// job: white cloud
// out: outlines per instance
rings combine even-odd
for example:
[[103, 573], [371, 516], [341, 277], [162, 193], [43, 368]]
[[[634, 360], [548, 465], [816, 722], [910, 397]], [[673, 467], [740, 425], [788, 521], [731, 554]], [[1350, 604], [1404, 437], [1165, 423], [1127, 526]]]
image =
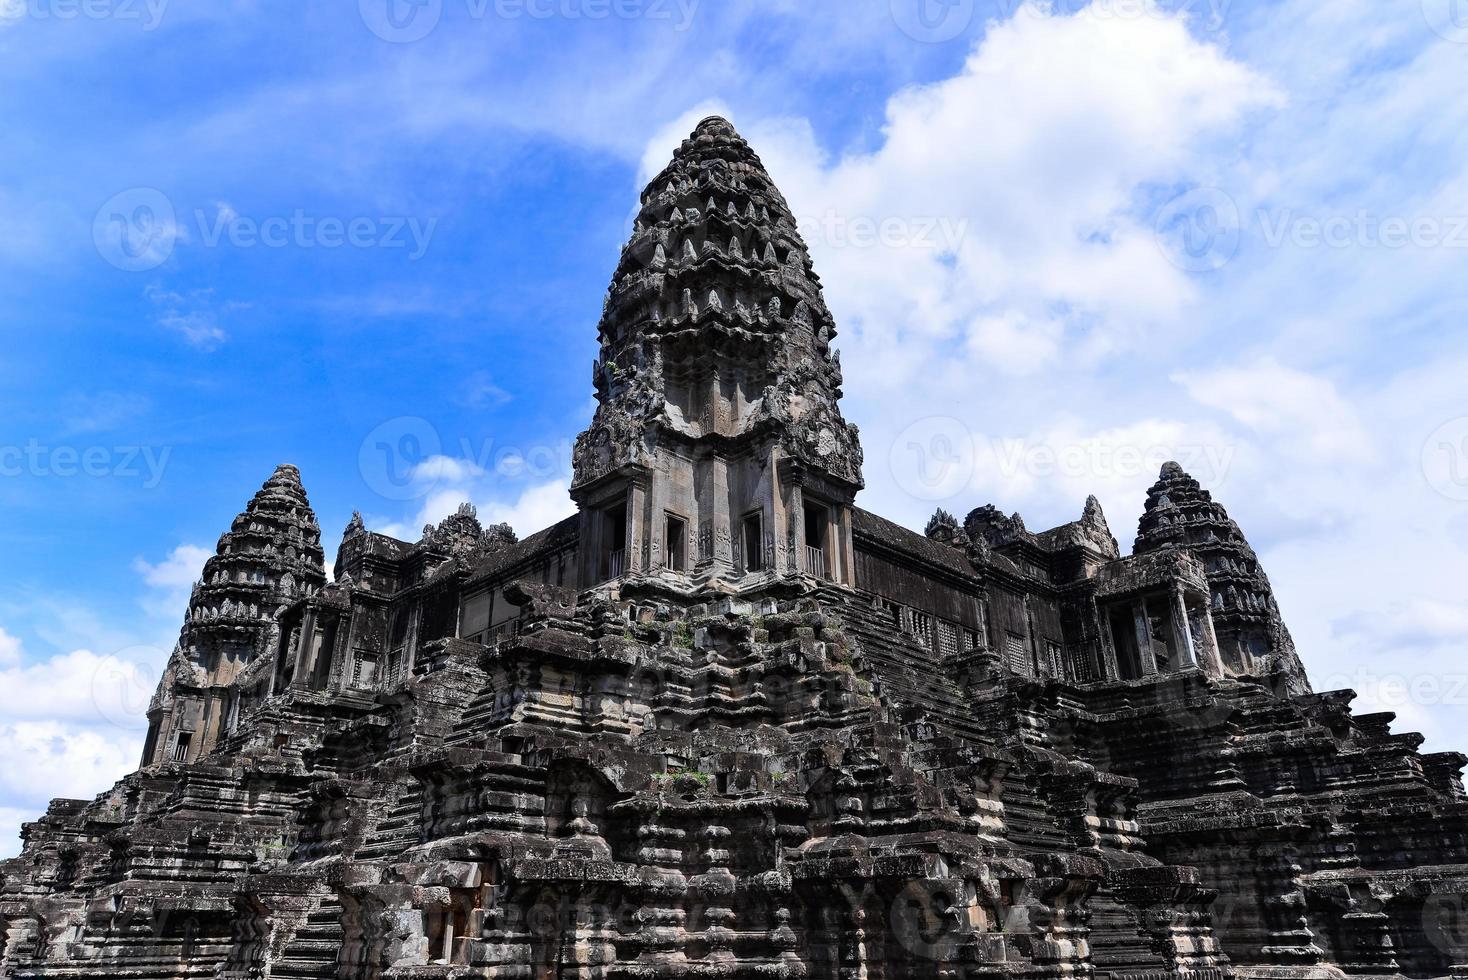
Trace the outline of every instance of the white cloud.
[[19, 852], [20, 843], [14, 835], [22, 822], [39, 818], [50, 798], [90, 798], [136, 768], [140, 756], [148, 701], [167, 656], [158, 648], [134, 647], [103, 655], [82, 649], [23, 664], [20, 641], [0, 628], [0, 754], [7, 761], [0, 774], [0, 859]]
[[204, 563], [214, 554], [213, 550], [190, 544], [181, 544], [173, 549], [164, 560], [155, 564], [140, 558], [135, 561], [135, 568], [149, 586], [167, 589], [190, 588], [200, 577]]
[[82, 648], [25, 666], [13, 666], [0, 671], [0, 717], [10, 720], [62, 721], [87, 725], [106, 725], [132, 731], [142, 725], [147, 704], [168, 657], [165, 651], [150, 647], [135, 647], [102, 656]]
[[412, 516], [402, 520], [366, 514], [363, 518], [372, 530], [406, 541], [418, 541], [424, 526], [436, 524], [455, 512], [462, 503], [472, 503], [483, 526], [507, 522], [521, 538], [548, 527], [576, 511], [569, 495], [570, 477], [551, 473], [549, 479], [531, 482], [539, 471], [528, 458], [517, 455], [512, 461], [501, 460], [492, 470], [462, 457], [435, 456], [419, 464], [415, 475], [425, 489]]
[[[460, 504], [466, 502], [474, 504], [482, 524], [509, 523], [521, 538], [544, 528], [575, 512], [575, 508], [569, 497], [569, 480], [555, 480], [541, 484], [520, 487], [517, 495], [509, 499], [505, 496], [514, 489], [492, 481], [486, 484], [469, 480], [451, 485], [441, 485], [425, 499], [413, 524], [418, 529], [427, 524], [435, 524], [456, 511]], [[418, 539], [415, 532], [410, 540]]]
[[[30, 801], [42, 809], [48, 799], [61, 797], [89, 799], [137, 767], [143, 742], [141, 737], [126, 737], [114, 732], [78, 728], [53, 722], [19, 722], [0, 725], [0, 749], [8, 763], [0, 769], [0, 792], [6, 799]], [[38, 818], [42, 811], [38, 808], [30, 819]]]
[[156, 321], [159, 326], [179, 334], [190, 345], [205, 351], [212, 351], [228, 338], [228, 333], [220, 324], [221, 314], [231, 312], [245, 307], [235, 303], [226, 303], [221, 306], [214, 300], [212, 289], [193, 290], [185, 294], [165, 289], [155, 283], [145, 288], [144, 295], [157, 308]]
[[1434, 646], [1463, 643], [1468, 636], [1468, 602], [1450, 602], [1424, 597], [1413, 597], [1408, 599], [1389, 602], [1384, 609], [1358, 612], [1338, 619], [1332, 625], [1338, 636], [1349, 641], [1376, 643], [1385, 648], [1397, 646]]
[[481, 370], [472, 373], [463, 380], [456, 402], [466, 407], [477, 410], [483, 410], [501, 407], [511, 401], [513, 396], [496, 383], [489, 372]]
[[8, 617], [26, 616], [25, 638], [58, 651], [42, 658], [8, 629], [0, 627], [0, 756], [8, 761], [0, 775], [0, 858], [19, 851], [19, 844], [10, 833], [23, 821], [39, 818], [51, 797], [91, 798], [137, 767], [147, 723], [146, 710], [166, 663], [186, 607], [189, 590], [212, 550], [182, 543], [156, 563], [137, 558], [132, 565], [143, 587], [137, 603], [145, 615], [141, 622], [123, 622], [99, 613], [95, 605], [62, 595], [40, 598], [4, 610]]
[[[1209, 154], [1254, 112], [1278, 105], [1279, 95], [1260, 75], [1191, 36], [1181, 19], [1161, 15], [1121, 19], [1087, 10], [1061, 17], [1027, 4], [1010, 20], [992, 28], [955, 78], [900, 92], [888, 102], [883, 143], [875, 150], [827, 160], [807, 126], [797, 121], [752, 122], [746, 128], [801, 221], [840, 323], [852, 338], [845, 345], [853, 392], [908, 386], [936, 361], [960, 356], [971, 370], [1027, 374], [1051, 361], [1062, 344], [1072, 361], [1136, 346], [1176, 320], [1196, 297], [1196, 286], [1160, 249], [1139, 198], [1147, 189], [1188, 180], [1207, 170]], [[897, 232], [869, 245], [854, 233], [863, 225]]]
[[204, 564], [215, 553], [212, 549], [185, 543], [177, 546], [161, 562], [151, 563], [142, 558], [134, 559], [133, 567], [150, 589], [141, 599], [143, 607], [154, 617], [177, 624], [182, 622], [193, 584], [201, 577]]
[[1298, 448], [1322, 460], [1370, 460], [1374, 455], [1370, 438], [1351, 403], [1338, 392], [1331, 380], [1279, 364], [1273, 357], [1266, 356], [1245, 365], [1227, 366], [1205, 372], [1181, 372], [1172, 376], [1198, 402], [1224, 412], [1257, 433], [1282, 439], [1288, 448]]
[[527, 488], [513, 503], [490, 501], [480, 506], [480, 518], [485, 524], [507, 522], [522, 536], [544, 529], [575, 513], [575, 508], [569, 497], [569, 481], [559, 480]]
[[[832, 153], [806, 120], [772, 114], [735, 116], [801, 220], [841, 333], [849, 417], [862, 425], [868, 487], [860, 503], [918, 528], [936, 504], [959, 513], [990, 499], [1040, 528], [1076, 517], [1086, 492], [1098, 492], [1124, 550], [1155, 471], [1118, 463], [1120, 452], [1178, 455], [1227, 507], [1259, 550], [1316, 683], [1355, 686], [1362, 710], [1393, 710], [1440, 748], [1468, 748], [1461, 704], [1429, 689], [1404, 699], [1393, 692], [1392, 672], [1446, 685], [1459, 673], [1467, 606], [1458, 587], [1468, 543], [1468, 506], [1435, 490], [1421, 457], [1430, 432], [1464, 413], [1461, 378], [1468, 365], [1459, 248], [1383, 248], [1363, 236], [1339, 248], [1265, 239], [1264, 231], [1285, 222], [1355, 216], [1445, 219], [1468, 214], [1468, 100], [1461, 96], [1462, 51], [1392, 4], [1287, 2], [1234, 10], [1211, 44], [1168, 16], [1049, 15], [1033, 6], [993, 27], [954, 77], [901, 92], [889, 101], [879, 140]], [[1156, 206], [1184, 188], [1215, 189], [1241, 213], [1238, 253], [1212, 272], [1195, 274], [1171, 263], [1150, 227]], [[831, 234], [834, 219], [944, 219], [964, 232], [952, 248], [854, 244]], [[641, 161], [649, 177], [711, 104], [692, 110], [649, 141]]]
[[0, 668], [8, 668], [18, 665], [21, 660], [22, 650], [20, 640], [9, 634], [2, 628], [0, 628]]

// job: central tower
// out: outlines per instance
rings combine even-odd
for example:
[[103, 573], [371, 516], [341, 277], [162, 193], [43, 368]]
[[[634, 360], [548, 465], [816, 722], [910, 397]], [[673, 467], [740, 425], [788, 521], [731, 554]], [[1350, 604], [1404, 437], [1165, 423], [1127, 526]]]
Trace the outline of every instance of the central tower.
[[859, 433], [840, 415], [840, 358], [830, 345], [836, 329], [793, 215], [756, 155], [725, 118], [705, 118], [641, 195], [641, 208], [610, 285], [599, 329], [600, 355], [594, 366], [597, 413], [575, 444], [572, 495], [581, 513], [581, 581], [589, 584], [622, 578], [653, 579], [684, 590], [742, 591], [792, 577], [852, 584], [851, 506], [862, 484]]

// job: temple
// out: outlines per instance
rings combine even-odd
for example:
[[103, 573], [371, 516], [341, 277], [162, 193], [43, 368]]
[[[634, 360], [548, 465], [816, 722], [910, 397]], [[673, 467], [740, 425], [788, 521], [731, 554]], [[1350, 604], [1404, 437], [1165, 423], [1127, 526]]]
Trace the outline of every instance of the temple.
[[723, 118], [706, 118], [649, 185], [606, 296], [593, 375], [598, 411], [574, 449], [574, 517], [521, 538], [507, 525], [484, 527], [468, 505], [409, 543], [348, 523], [328, 579], [316, 519], [295, 466], [279, 466], [224, 534], [203, 569], [153, 704], [141, 767], [93, 800], [58, 800], [23, 832], [24, 852], [0, 865], [0, 976], [15, 978], [462, 980], [469, 978], [730, 978], [1131, 980], [1459, 975], [1468, 970], [1468, 814], [1458, 753], [1420, 754], [1421, 736], [1392, 732], [1390, 714], [1352, 715], [1353, 691], [1313, 692], [1261, 562], [1223, 506], [1173, 462], [1149, 491], [1131, 555], [1123, 555], [1095, 497], [1072, 523], [1037, 532], [991, 505], [935, 514], [920, 534], [859, 508], [863, 461], [857, 429], [843, 418], [835, 325], [790, 210], [754, 152]]

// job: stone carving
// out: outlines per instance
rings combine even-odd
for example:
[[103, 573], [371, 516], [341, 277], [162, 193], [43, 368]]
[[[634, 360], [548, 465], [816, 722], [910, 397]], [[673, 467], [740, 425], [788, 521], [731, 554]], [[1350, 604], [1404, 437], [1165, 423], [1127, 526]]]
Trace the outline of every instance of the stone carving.
[[[425, 524], [421, 541], [424, 546], [460, 559], [472, 558], [515, 544], [517, 539], [512, 527], [503, 523], [484, 528], [480, 525], [474, 505], [466, 502], [459, 505], [457, 511], [442, 520], [437, 526]], [[349, 524], [349, 533], [353, 530]]]
[[[839, 361], [829, 344], [836, 333], [789, 208], [752, 150], [726, 121], [705, 120], [644, 192], [642, 207], [609, 288], [598, 333], [603, 349], [593, 374], [599, 405], [591, 426], [578, 439], [574, 453], [574, 487], [591, 483], [625, 464], [647, 465], [646, 447], [665, 429], [690, 435], [713, 432], [728, 436], [764, 428], [777, 435], [787, 453], [829, 469], [859, 486], [862, 457], [857, 430], [843, 419], [836, 405], [841, 385]], [[720, 395], [723, 378], [764, 378], [734, 397], [747, 403], [743, 413], [732, 411]]]
[[[841, 499], [861, 477], [856, 430], [841, 421], [833, 326], [788, 209], [757, 159], [724, 119], [708, 119], [650, 186], [602, 312], [597, 420], [576, 445], [577, 490], [639, 466], [678, 483], [676, 495], [591, 488], [585, 505], [626, 519], [615, 545], [579, 515], [519, 540], [506, 525], [485, 529], [467, 504], [411, 543], [372, 532], [354, 514], [328, 585], [315, 519], [295, 467], [281, 466], [222, 537], [203, 569], [150, 711], [149, 743], [139, 770], [91, 800], [58, 799], [26, 830], [22, 854], [0, 864], [0, 978], [431, 980], [681, 977], [1228, 980], [1461, 975], [1468, 960], [1468, 804], [1459, 752], [1420, 753], [1421, 736], [1392, 731], [1390, 714], [1352, 714], [1353, 691], [1312, 692], [1257, 555], [1218, 502], [1174, 463], [1150, 490], [1132, 555], [1123, 556], [1094, 497], [1075, 521], [1038, 533], [991, 505], [935, 515], [918, 535]], [[752, 522], [731, 530], [686, 514], [702, 557], [762, 548], [764, 573], [802, 566], [790, 510], [845, 506], [822, 527], [847, 527], [856, 571], [843, 581], [774, 574], [694, 581], [587, 570], [622, 544], [646, 566], [651, 535], [632, 542], [635, 502], [688, 500], [700, 486]], [[747, 482], [786, 487], [754, 507], [732, 497], [737, 462]]]

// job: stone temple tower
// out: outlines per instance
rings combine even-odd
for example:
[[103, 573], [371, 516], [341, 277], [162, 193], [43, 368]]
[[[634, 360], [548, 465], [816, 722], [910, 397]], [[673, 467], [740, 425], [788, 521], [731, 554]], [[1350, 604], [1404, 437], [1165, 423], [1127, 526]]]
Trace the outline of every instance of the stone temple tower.
[[680, 590], [742, 591], [791, 577], [852, 584], [852, 500], [862, 484], [858, 432], [840, 414], [841, 376], [838, 354], [830, 346], [836, 330], [791, 211], [755, 153], [725, 119], [704, 119], [644, 191], [633, 235], [621, 253], [599, 325], [600, 356], [593, 369], [598, 411], [576, 443], [572, 494], [581, 512], [581, 581], [653, 579]]
[[218, 541], [215, 555], [205, 562], [201, 580], [195, 584], [179, 640], [149, 709], [149, 728], [142, 765], [193, 761], [213, 748], [237, 707], [235, 680], [250, 664], [269, 655], [277, 635], [276, 614], [297, 599], [320, 589], [326, 581], [319, 529], [295, 465], [280, 465]]
[[1203, 563], [1210, 593], [1211, 616], [1224, 669], [1229, 675], [1274, 674], [1291, 693], [1308, 693], [1310, 689], [1303, 666], [1279, 610], [1269, 579], [1239, 526], [1220, 503], [1175, 461], [1164, 464], [1157, 481], [1149, 490], [1133, 552], [1142, 555], [1170, 548], [1186, 548]]

